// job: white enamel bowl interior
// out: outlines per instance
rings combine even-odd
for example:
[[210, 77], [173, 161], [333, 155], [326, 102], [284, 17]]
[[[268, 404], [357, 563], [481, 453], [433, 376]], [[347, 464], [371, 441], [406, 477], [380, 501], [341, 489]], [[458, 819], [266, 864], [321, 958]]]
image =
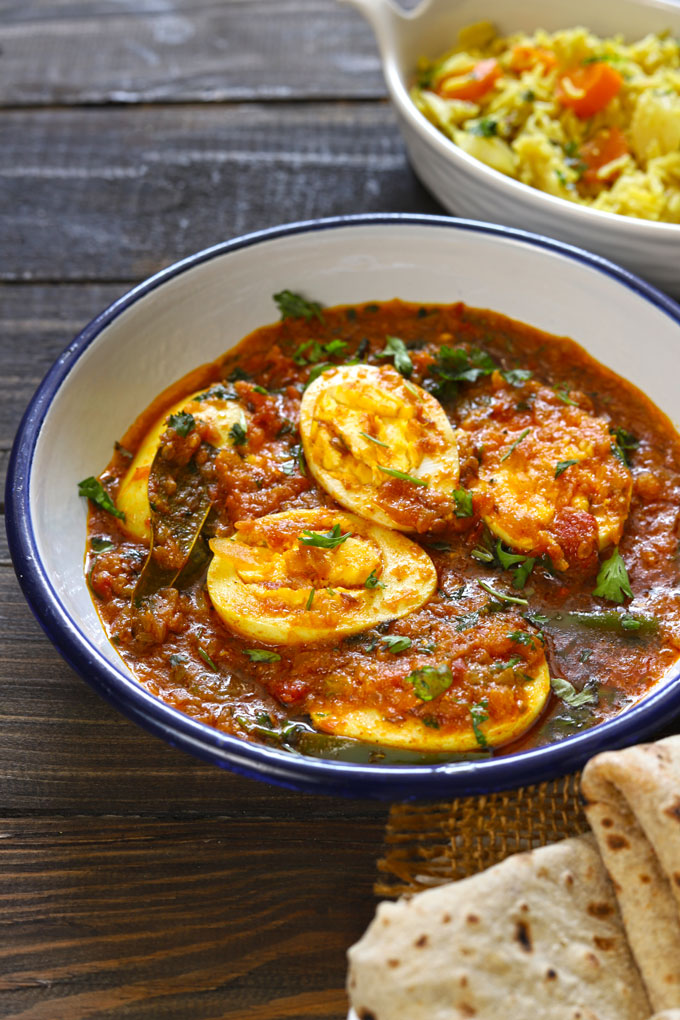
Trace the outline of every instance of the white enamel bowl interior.
[[258, 326], [278, 317], [270, 295], [288, 286], [328, 305], [400, 298], [417, 302], [455, 302], [491, 308], [541, 329], [577, 339], [596, 358], [639, 386], [672, 418], [677, 419], [678, 326], [668, 314], [605, 271], [532, 243], [441, 222], [437, 225], [397, 223], [347, 226], [289, 234], [214, 257], [164, 281], [127, 307], [101, 331], [73, 367], [51, 403], [35, 449], [30, 479], [30, 507], [37, 548], [56, 596], [87, 638], [115, 667], [126, 669], [105, 637], [83, 577], [86, 504], [77, 495], [77, 481], [101, 470], [110, 458], [113, 442], [162, 389], [198, 364], [212, 360]]
[[502, 33], [532, 31], [540, 26], [550, 31], [584, 25], [600, 36], [619, 34], [631, 41], [652, 32], [669, 29], [680, 37], [680, 0], [550, 0], [487, 0], [480, 6], [478, 0], [427, 0], [406, 13], [389, 0], [346, 0], [363, 12], [374, 28], [381, 53], [386, 81], [393, 100], [412, 164], [419, 177], [451, 213], [530, 230], [585, 247], [629, 268], [679, 298], [680, 294], [680, 226], [611, 214], [580, 206], [529, 187], [494, 170], [460, 150], [418, 111], [408, 96], [419, 56], [436, 57], [454, 44], [459, 28], [484, 18], [492, 21]]

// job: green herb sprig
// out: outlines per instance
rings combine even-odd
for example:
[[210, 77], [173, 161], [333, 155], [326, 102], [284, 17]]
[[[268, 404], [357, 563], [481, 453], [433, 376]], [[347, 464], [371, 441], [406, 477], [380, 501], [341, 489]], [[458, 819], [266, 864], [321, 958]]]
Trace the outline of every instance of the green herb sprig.
[[116, 507], [111, 497], [99, 479], [91, 476], [78, 483], [78, 494], [82, 497], [87, 498], [97, 506], [108, 513], [117, 518], [125, 521], [125, 514]]

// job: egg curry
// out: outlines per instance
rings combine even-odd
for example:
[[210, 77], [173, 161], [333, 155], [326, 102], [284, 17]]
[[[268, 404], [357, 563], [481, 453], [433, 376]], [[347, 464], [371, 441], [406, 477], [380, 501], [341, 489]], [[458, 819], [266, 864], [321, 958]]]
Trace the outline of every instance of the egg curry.
[[573, 340], [552, 336], [494, 313], [459, 305], [419, 305], [396, 301], [329, 308], [286, 290], [275, 296], [282, 319], [257, 330], [215, 363], [203, 366], [160, 396], [126, 432], [103, 474], [80, 482], [80, 494], [90, 499], [86, 576], [107, 634], [133, 673], [149, 691], [193, 718], [240, 737], [294, 752], [355, 761], [431, 762], [488, 756], [552, 742], [623, 711], [662, 679], [680, 655], [680, 580], [679, 576], [680, 442], [671, 424], [641, 392], [593, 360]]

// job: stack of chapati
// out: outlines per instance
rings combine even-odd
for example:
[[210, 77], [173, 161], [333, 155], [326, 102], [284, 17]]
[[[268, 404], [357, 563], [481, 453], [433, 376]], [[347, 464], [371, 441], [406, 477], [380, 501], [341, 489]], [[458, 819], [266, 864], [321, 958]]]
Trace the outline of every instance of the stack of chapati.
[[349, 998], [360, 1020], [581, 1020], [665, 1020], [680, 1020], [680, 736], [595, 757], [583, 771], [582, 790], [593, 835], [581, 836], [509, 858], [481, 873], [395, 903], [382, 903], [365, 935], [349, 952]]

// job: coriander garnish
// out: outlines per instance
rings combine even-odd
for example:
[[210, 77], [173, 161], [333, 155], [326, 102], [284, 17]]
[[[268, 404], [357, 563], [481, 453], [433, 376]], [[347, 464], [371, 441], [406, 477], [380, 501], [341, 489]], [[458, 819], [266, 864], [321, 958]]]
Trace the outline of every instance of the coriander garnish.
[[327, 549], [333, 549], [337, 547], [349, 538], [352, 533], [348, 532], [343, 534], [339, 524], [335, 524], [329, 532], [325, 533], [314, 532], [309, 530], [304, 530], [297, 540], [302, 544], [309, 546]]
[[616, 547], [609, 559], [602, 563], [596, 579], [596, 587], [593, 591], [593, 595], [620, 604], [627, 597], [632, 599], [633, 595], [624, 560]]
[[273, 662], [280, 661], [281, 657], [278, 653], [263, 649], [245, 649], [244, 654], [249, 658], [251, 662]]
[[472, 494], [464, 489], [460, 488], [452, 491], [455, 504], [455, 508], [454, 512], [456, 517], [461, 518], [469, 517], [473, 515], [473, 505]]
[[420, 700], [430, 702], [449, 688], [453, 682], [451, 671], [448, 665], [443, 664], [438, 666], [425, 666], [412, 671], [404, 680], [413, 685], [414, 693]]
[[370, 589], [374, 589], [378, 587], [385, 589], [385, 584], [379, 580], [375, 573], [375, 569], [371, 571], [371, 572], [364, 582], [364, 587]]
[[360, 431], [360, 435], [361, 435], [366, 439], [384, 448], [388, 449], [389, 445], [376, 437], [369, 434], [363, 431]]
[[87, 498], [100, 508], [112, 515], [122, 520], [125, 520], [125, 515], [122, 511], [118, 510], [110, 495], [99, 480], [93, 476], [91, 476], [78, 483], [78, 490], [79, 496]]
[[195, 418], [188, 412], [181, 411], [177, 413], [170, 415], [167, 421], [168, 426], [172, 428], [179, 436], [183, 438], [187, 436], [189, 432], [195, 428], [196, 424]]
[[502, 463], [508, 459], [512, 454], [518, 446], [526, 437], [530, 432], [532, 428], [526, 428], [520, 435], [511, 445], [506, 453], [500, 458], [500, 462]]
[[555, 479], [559, 478], [568, 468], [581, 462], [577, 459], [568, 459], [568, 460], [557, 462], [554, 475]]
[[287, 289], [273, 295], [273, 299], [278, 306], [281, 313], [282, 320], [288, 318], [303, 318], [308, 321], [315, 317], [323, 323], [324, 319], [321, 310], [321, 305], [317, 302], [311, 302], [302, 297], [302, 296]]
[[403, 376], [410, 377], [414, 368], [411, 359], [404, 343], [400, 338], [388, 335], [386, 338], [386, 344], [384, 350], [376, 354], [376, 357], [381, 358], [394, 357], [394, 366]]
[[419, 479], [407, 473], [395, 469], [384, 467], [378, 464], [378, 469], [383, 472], [394, 477], [411, 483], [418, 486], [427, 487], [429, 483], [425, 480]]
[[483, 590], [499, 601], [522, 605], [528, 605], [528, 600], [520, 597], [514, 596], [499, 592], [483, 581], [478, 579], [478, 583]]
[[316, 590], [314, 587], [312, 587], [306, 604], [305, 609], [307, 611], [311, 610]]
[[202, 647], [198, 646], [197, 649], [199, 655], [214, 672], [218, 672], [218, 668], [214, 662], [208, 654]]

